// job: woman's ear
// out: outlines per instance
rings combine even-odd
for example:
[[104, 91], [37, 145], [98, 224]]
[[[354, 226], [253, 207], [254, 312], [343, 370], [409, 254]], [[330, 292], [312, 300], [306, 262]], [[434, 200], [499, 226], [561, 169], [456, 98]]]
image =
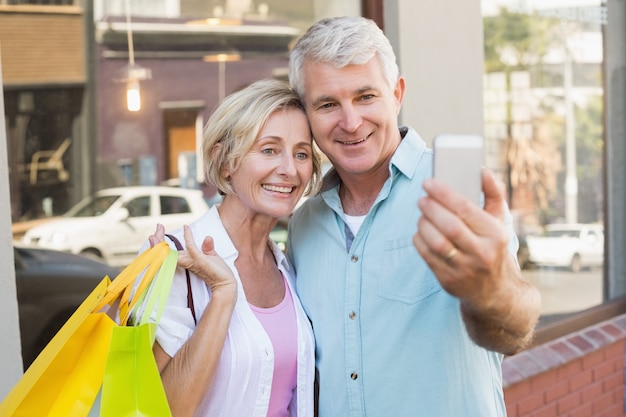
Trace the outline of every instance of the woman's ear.
[[[213, 162], [224, 161], [224, 158], [220, 157], [223, 150], [223, 144], [220, 142], [214, 144], [212, 148], [210, 153], [210, 157]], [[222, 163], [220, 167], [220, 175], [225, 178], [227, 178], [231, 175], [228, 167], [229, 163]]]

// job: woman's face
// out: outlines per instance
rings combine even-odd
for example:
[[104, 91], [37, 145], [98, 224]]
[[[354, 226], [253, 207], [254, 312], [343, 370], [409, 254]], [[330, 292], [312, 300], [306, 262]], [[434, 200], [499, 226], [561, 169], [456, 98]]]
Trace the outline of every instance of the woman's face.
[[243, 157], [237, 170], [229, 174], [231, 186], [239, 200], [251, 214], [263, 214], [276, 218], [289, 216], [305, 191], [313, 172], [312, 139], [308, 122], [304, 112], [298, 109], [289, 108], [275, 111], [263, 127], [249, 152]]

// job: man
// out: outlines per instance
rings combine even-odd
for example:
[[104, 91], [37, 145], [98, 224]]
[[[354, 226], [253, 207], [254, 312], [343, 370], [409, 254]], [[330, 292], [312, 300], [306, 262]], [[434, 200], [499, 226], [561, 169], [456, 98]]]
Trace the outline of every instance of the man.
[[505, 416], [500, 367], [504, 354], [513, 354], [528, 345], [541, 309], [538, 291], [521, 277], [515, 258], [518, 243], [511, 226], [511, 218], [498, 185], [488, 170], [482, 174], [483, 207], [479, 207], [432, 177], [432, 152], [412, 128], [397, 126], [406, 81], [399, 75], [395, 56], [387, 38], [370, 19], [343, 17], [323, 20], [312, 26], [293, 48], [290, 64], [290, 82], [303, 99], [315, 141], [334, 165], [319, 195], [311, 198], [295, 213], [290, 223], [289, 250], [297, 275], [297, 288], [313, 326], [316, 339], [316, 361], [319, 372], [319, 416], [412, 416], [445, 417]]

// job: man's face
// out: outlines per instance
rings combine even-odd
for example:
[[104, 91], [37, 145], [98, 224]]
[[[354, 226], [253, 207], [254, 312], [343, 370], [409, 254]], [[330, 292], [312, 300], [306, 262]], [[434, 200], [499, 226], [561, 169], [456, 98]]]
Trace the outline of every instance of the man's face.
[[378, 60], [375, 56], [363, 65], [351, 65], [341, 68], [336, 68], [330, 64], [315, 62], [306, 62], [303, 68], [305, 84], [305, 104], [314, 137], [319, 147], [328, 157], [342, 177], [345, 175], [356, 176], [366, 175], [382, 169], [387, 169], [388, 162], [400, 141], [397, 118], [401, 106], [404, 89], [404, 79], [400, 78], [392, 90], [388, 84]]

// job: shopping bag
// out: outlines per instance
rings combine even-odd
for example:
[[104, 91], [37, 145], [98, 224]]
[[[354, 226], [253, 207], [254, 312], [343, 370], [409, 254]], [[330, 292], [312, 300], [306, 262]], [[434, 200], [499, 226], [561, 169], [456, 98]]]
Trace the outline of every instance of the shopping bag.
[[109, 277], [105, 277], [73, 314], [42, 351], [13, 388], [0, 404], [0, 417], [85, 417], [89, 412], [102, 384], [107, 356], [113, 328], [118, 325], [107, 313], [107, 308], [119, 301], [121, 317], [125, 320], [137, 301], [131, 294], [135, 280], [141, 276], [140, 284], [135, 293], [139, 296], [138, 288], [146, 288], [163, 261], [170, 251], [168, 244], [162, 243], [142, 253], [112, 281]]
[[113, 328], [111, 342], [107, 358], [100, 402], [100, 417], [172, 417], [152, 349], [158, 322], [165, 306], [175, 271], [178, 255], [177, 251], [171, 250], [154, 280], [148, 292], [143, 293], [144, 302], [137, 306], [132, 318], [133, 325]]

